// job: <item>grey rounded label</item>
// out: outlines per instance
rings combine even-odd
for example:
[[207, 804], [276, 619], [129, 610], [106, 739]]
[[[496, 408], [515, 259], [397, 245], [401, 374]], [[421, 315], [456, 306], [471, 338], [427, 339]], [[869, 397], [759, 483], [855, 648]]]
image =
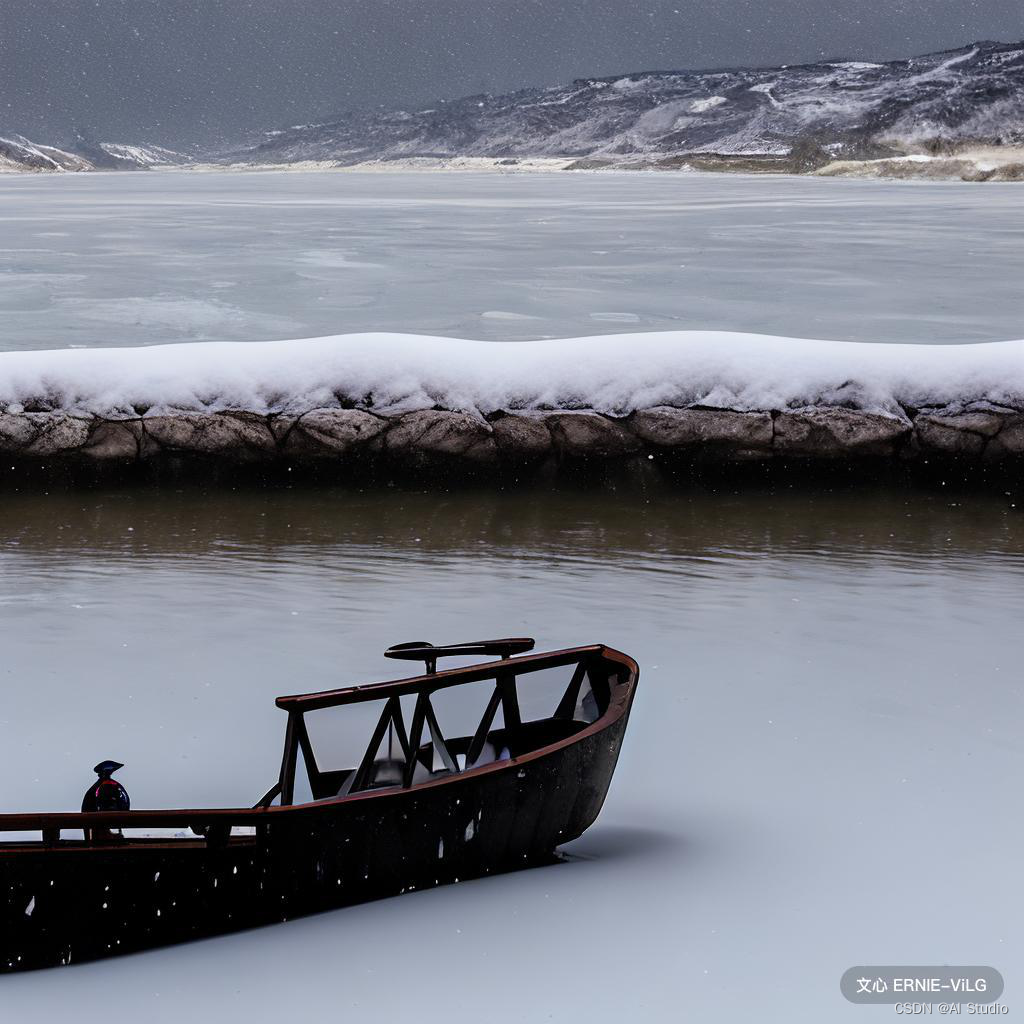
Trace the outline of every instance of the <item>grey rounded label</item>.
[[997, 969], [985, 966], [874, 966], [853, 966], [843, 974], [840, 985], [842, 993], [849, 1002], [868, 1004], [895, 1004], [909, 1002], [940, 1002], [956, 1004], [988, 1004], [998, 999], [1004, 990], [1003, 978]]

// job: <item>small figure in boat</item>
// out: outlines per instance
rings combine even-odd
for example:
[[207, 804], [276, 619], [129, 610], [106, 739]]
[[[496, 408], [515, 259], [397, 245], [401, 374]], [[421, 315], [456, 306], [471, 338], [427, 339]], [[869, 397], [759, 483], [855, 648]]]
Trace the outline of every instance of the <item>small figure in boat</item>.
[[112, 773], [125, 766], [115, 761], [107, 760], [96, 765], [94, 769], [99, 779], [87, 790], [82, 802], [82, 812], [107, 811], [128, 811], [130, 807], [129, 795], [122, 785], [111, 777]]

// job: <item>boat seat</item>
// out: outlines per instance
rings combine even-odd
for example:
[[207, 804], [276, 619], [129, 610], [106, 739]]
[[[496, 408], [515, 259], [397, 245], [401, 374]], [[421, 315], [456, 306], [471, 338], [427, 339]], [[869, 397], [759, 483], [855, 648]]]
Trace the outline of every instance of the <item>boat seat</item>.
[[[466, 765], [466, 755], [470, 741], [468, 737], [451, 740], [447, 745], [461, 771], [520, 756], [572, 736], [586, 727], [586, 723], [574, 720], [552, 718], [525, 722], [512, 729], [499, 729], [489, 733], [478, 758], [470, 765]], [[361, 791], [402, 786], [405, 763], [400, 759], [382, 759], [374, 762], [365, 785]], [[355, 768], [336, 772], [323, 773], [315, 799], [329, 799], [349, 794], [354, 779]], [[412, 781], [414, 785], [451, 774], [446, 767], [433, 768], [424, 760], [431, 745], [424, 744], [417, 759]]]
[[500, 744], [508, 749], [513, 757], [518, 757], [530, 752], [571, 737], [586, 727], [586, 723], [574, 720], [550, 718], [524, 722], [514, 728], [498, 730], [490, 734], [488, 738], [495, 745]]
[[503, 744], [499, 746], [489, 741], [484, 742], [481, 752], [472, 765], [465, 766], [465, 755], [459, 755], [458, 759], [461, 766], [472, 768], [499, 761], [511, 758], [511, 753], [507, 747]]

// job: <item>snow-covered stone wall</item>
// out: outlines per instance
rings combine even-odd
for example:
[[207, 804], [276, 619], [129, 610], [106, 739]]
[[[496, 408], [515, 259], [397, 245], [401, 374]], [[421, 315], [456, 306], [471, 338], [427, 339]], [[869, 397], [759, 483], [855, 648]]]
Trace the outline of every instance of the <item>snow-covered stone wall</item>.
[[169, 456], [241, 463], [381, 462], [391, 466], [436, 461], [469, 467], [549, 465], [586, 459], [621, 460], [674, 453], [707, 461], [855, 458], [919, 459], [954, 456], [991, 462], [1024, 458], [1024, 341], [955, 346], [861, 344], [700, 332], [676, 332], [519, 343], [488, 343], [405, 335], [357, 335], [274, 343], [181, 345], [0, 354], [0, 452], [10, 460], [61, 460], [88, 465], [143, 462]]

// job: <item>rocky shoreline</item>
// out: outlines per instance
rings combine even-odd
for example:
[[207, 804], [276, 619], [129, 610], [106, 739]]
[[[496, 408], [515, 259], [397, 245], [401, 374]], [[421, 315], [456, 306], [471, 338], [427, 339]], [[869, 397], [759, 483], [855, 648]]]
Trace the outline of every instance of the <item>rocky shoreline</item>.
[[98, 473], [164, 465], [202, 475], [210, 466], [331, 467], [341, 470], [356, 466], [393, 475], [424, 468], [445, 469], [453, 475], [482, 475], [511, 466], [527, 477], [531, 471], [558, 475], [560, 468], [585, 464], [607, 467], [670, 457], [704, 465], [754, 464], [793, 459], [809, 467], [868, 460], [905, 464], [953, 462], [1003, 468], [1015, 474], [1024, 463], [1024, 409], [976, 403], [885, 414], [835, 406], [755, 411], [659, 406], [616, 417], [582, 409], [479, 414], [437, 409], [382, 415], [358, 409], [320, 408], [296, 415], [237, 411], [171, 413], [124, 418], [76, 416], [61, 412], [0, 412], [0, 444], [5, 476], [36, 466]]

